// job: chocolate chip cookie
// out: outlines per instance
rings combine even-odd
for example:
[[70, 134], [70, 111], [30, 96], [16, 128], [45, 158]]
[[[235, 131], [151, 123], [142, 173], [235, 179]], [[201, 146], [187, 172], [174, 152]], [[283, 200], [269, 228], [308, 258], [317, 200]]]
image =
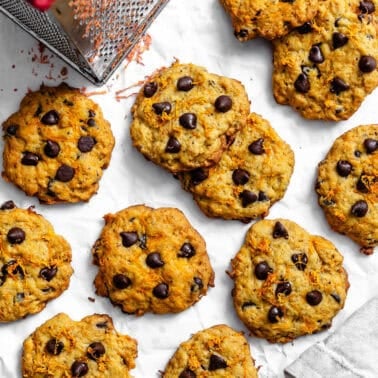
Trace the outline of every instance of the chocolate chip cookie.
[[188, 173], [184, 173], [179, 176], [184, 188], [192, 193], [194, 199], [205, 214], [209, 216], [227, 219], [239, 219], [243, 221], [249, 221], [254, 218], [267, 216], [270, 207], [284, 195], [292, 173], [294, 164], [294, 155], [289, 145], [280, 138], [267, 121], [257, 114], [251, 113], [237, 134], [233, 143], [223, 154], [218, 164], [207, 169], [199, 168]]
[[48, 301], [57, 297], [68, 288], [70, 277], [72, 273], [71, 263], [71, 248], [64, 238], [56, 234], [51, 224], [31, 208], [25, 210], [17, 208], [12, 201], [8, 201], [0, 206], [0, 322], [7, 322], [22, 318], [30, 314], [34, 314], [43, 310]]
[[361, 251], [366, 254], [372, 254], [374, 247], [378, 245], [378, 125], [365, 125], [353, 128], [337, 138], [324, 160], [319, 163], [316, 190], [319, 204], [323, 209], [330, 226], [336, 231], [346, 235], [362, 246]]
[[167, 378], [221, 377], [238, 378], [257, 378], [257, 371], [250, 353], [249, 345], [243, 334], [234, 330], [226, 325], [217, 325], [196, 333], [187, 341], [182, 343], [170, 360], [162, 377]]
[[129, 371], [135, 367], [135, 359], [137, 355], [137, 342], [129, 336], [118, 334], [113, 325], [112, 320], [108, 315], [95, 314], [87, 316], [80, 321], [73, 321], [65, 313], [60, 313], [47, 321], [35, 330], [23, 343], [22, 364], [22, 376], [26, 378], [47, 377], [80, 377], [84, 376], [101, 378], [130, 377]]
[[346, 272], [342, 265], [343, 257], [331, 242], [319, 236], [312, 235], [295, 223], [284, 219], [258, 221], [249, 229], [244, 243], [240, 250], [232, 261], [232, 270], [229, 274], [234, 281], [233, 298], [236, 311], [239, 317], [254, 336], [265, 338], [269, 341], [283, 343], [288, 342], [301, 335], [310, 334], [329, 328], [333, 318], [344, 305], [349, 285]]
[[95, 264], [99, 266], [99, 271], [95, 279], [97, 294], [109, 297], [113, 304], [120, 306], [124, 312], [142, 315], [146, 312], [163, 313], [183, 311], [196, 302], [207, 293], [208, 286], [213, 286], [214, 276], [206, 250], [205, 241], [190, 224], [182, 212], [173, 208], [164, 208], [154, 209], [141, 205], [136, 205], [123, 210], [115, 214], [107, 214], [104, 218], [106, 223], [99, 238], [92, 249]]
[[261, 36], [267, 39], [274, 39], [287, 34], [290, 30], [303, 24], [304, 22], [309, 21], [314, 17], [318, 10], [319, 4], [322, 0], [283, 0], [277, 1], [255, 0], [219, 0], [230, 16], [234, 30], [234, 34], [241, 42]]
[[306, 23], [280, 40], [274, 41], [274, 57], [273, 90], [276, 101], [281, 104], [289, 104], [299, 112], [303, 117], [311, 119], [336, 120], [348, 119], [358, 109], [365, 97], [375, 89], [378, 84], [378, 72], [377, 68], [378, 52], [376, 17], [376, 9], [374, 1], [327, 1], [323, 2], [317, 15], [312, 21]]
[[87, 201], [97, 191], [103, 170], [108, 166], [114, 144], [114, 140], [109, 124], [103, 117], [100, 107], [79, 91], [63, 84], [57, 87], [50, 87], [42, 86], [39, 91], [28, 93], [22, 101], [19, 110], [8, 118], [3, 125], [4, 139], [5, 143], [3, 157], [4, 170], [2, 174], [4, 179], [15, 184], [28, 195], [38, 197], [40, 201], [49, 204], [60, 202], [70, 202]]
[[184, 171], [212, 165], [219, 160], [223, 151], [227, 148], [235, 133], [241, 126], [248, 114], [250, 106], [245, 89], [239, 81], [209, 73], [204, 68], [191, 64], [182, 64], [175, 62], [171, 67], [158, 71], [141, 90], [132, 109], [133, 119], [130, 131], [134, 146], [148, 159], [172, 172]]

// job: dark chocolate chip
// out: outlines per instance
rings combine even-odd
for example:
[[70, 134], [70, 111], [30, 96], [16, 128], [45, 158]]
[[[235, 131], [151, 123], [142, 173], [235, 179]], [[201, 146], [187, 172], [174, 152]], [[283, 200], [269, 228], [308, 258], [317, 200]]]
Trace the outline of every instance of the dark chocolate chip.
[[338, 173], [341, 177], [346, 177], [351, 173], [352, 169], [352, 164], [349, 162], [345, 160], [340, 160], [337, 162], [336, 169]]
[[135, 232], [121, 232], [120, 235], [122, 239], [122, 243], [124, 247], [129, 247], [135, 244], [138, 240], [138, 234]]
[[237, 168], [239, 169], [234, 170], [232, 174], [232, 178], [233, 182], [237, 185], [242, 185], [246, 184], [249, 180], [250, 176], [249, 172], [243, 169]]
[[89, 370], [87, 363], [86, 363], [82, 361], [76, 361], [71, 365], [71, 369], [72, 377], [81, 377], [87, 374]]
[[202, 289], [204, 285], [202, 279], [198, 277], [194, 277], [193, 281], [194, 283], [191, 287], [191, 292], [196, 292]]
[[368, 206], [367, 202], [363, 200], [359, 200], [352, 206], [351, 211], [352, 215], [353, 215], [357, 217], [364, 217], [368, 211]]
[[333, 48], [335, 49], [339, 48], [343, 46], [347, 43], [349, 38], [344, 34], [342, 33], [336, 32], [332, 34], [332, 40]]
[[359, 7], [362, 13], [369, 14], [375, 12], [375, 4], [373, 2], [369, 1], [360, 1]]
[[181, 145], [179, 141], [174, 137], [170, 137], [167, 143], [165, 150], [165, 152], [170, 153], [176, 153], [180, 152], [181, 149]]
[[356, 157], [360, 157], [361, 156], [361, 152], [357, 150], [355, 152], [354, 150], [354, 154]]
[[18, 227], [14, 227], [9, 230], [7, 234], [7, 239], [9, 243], [14, 244], [20, 244], [24, 241], [26, 236], [24, 231], [20, 228]]
[[287, 281], [283, 281], [283, 282], [278, 283], [275, 291], [275, 295], [278, 296], [279, 294], [283, 294], [286, 296], [288, 296], [292, 291], [291, 283]]
[[165, 264], [161, 257], [161, 254], [158, 252], [154, 252], [149, 254], [148, 254], [146, 258], [146, 264], [151, 268], [157, 268], [161, 267]]
[[288, 239], [289, 236], [288, 232], [284, 226], [281, 222], [277, 221], [274, 226], [273, 231], [273, 238], [279, 238], [284, 237], [282, 238]]
[[321, 50], [319, 45], [313, 45], [310, 50], [309, 55], [309, 60], [315, 63], [320, 63], [324, 62], [324, 57]]
[[25, 298], [25, 294], [23, 293], [17, 293], [15, 297], [14, 298], [14, 303], [18, 303], [23, 302], [24, 298]]
[[168, 114], [170, 113], [172, 108], [170, 103], [168, 102], [159, 102], [161, 103], [156, 103], [152, 104], [154, 111], [157, 115], [161, 115], [164, 113]]
[[248, 190], [243, 190], [239, 195], [240, 200], [241, 198], [242, 206], [244, 208], [253, 203], [257, 201], [258, 198], [256, 194]]
[[264, 143], [264, 139], [262, 138], [260, 138], [255, 141], [251, 143], [248, 147], [249, 151], [253, 154], [256, 155], [260, 155], [264, 153], [265, 152], [263, 144]]
[[241, 307], [242, 307], [243, 312], [246, 308], [251, 307], [256, 307], [256, 303], [255, 303], [251, 301], [246, 301], [248, 302], [244, 302]]
[[59, 341], [55, 338], [51, 338], [46, 344], [46, 347], [45, 347], [48, 353], [54, 355], [58, 355], [63, 351], [64, 347], [64, 346], [63, 342]]
[[62, 182], [68, 182], [72, 180], [75, 174], [75, 170], [71, 167], [65, 164], [62, 164], [58, 169], [55, 176], [55, 179]]
[[296, 254], [293, 254], [291, 257], [292, 262], [293, 262], [298, 270], [303, 271], [305, 270], [307, 265], [308, 261], [307, 255], [304, 253], [300, 253]]
[[34, 117], [37, 117], [42, 113], [43, 109], [41, 104], [39, 104], [34, 114]]
[[330, 91], [331, 93], [335, 93], [338, 95], [342, 92], [347, 90], [350, 88], [348, 84], [344, 82], [341, 78], [337, 77], [335, 77], [331, 82], [331, 86]]
[[158, 298], [160, 299], [164, 299], [168, 297], [169, 295], [169, 287], [167, 284], [163, 283], [161, 283], [154, 287], [153, 291], [153, 295]]
[[365, 148], [367, 153], [370, 154], [374, 152], [378, 149], [378, 140], [372, 139], [373, 138], [368, 138], [364, 140], [364, 146]]
[[104, 329], [108, 328], [108, 323], [107, 321], [103, 321], [103, 322], [96, 323], [96, 327], [100, 329]]
[[96, 112], [94, 110], [90, 109], [88, 112], [88, 116], [92, 118], [94, 118], [96, 116]]
[[50, 281], [54, 278], [58, 270], [56, 266], [51, 266], [53, 267], [45, 267], [41, 269], [39, 275], [45, 280], [49, 282]]
[[223, 358], [218, 355], [213, 354], [210, 356], [210, 360], [208, 370], [211, 371], [217, 370], [220, 369], [224, 369], [228, 367], [227, 363]]
[[23, 165], [31, 166], [35, 166], [37, 165], [39, 161], [39, 157], [38, 155], [31, 152], [24, 152], [22, 157], [21, 162]]
[[96, 126], [96, 122], [93, 118], [89, 118], [87, 121], [87, 125], [91, 127], [92, 127]]
[[376, 60], [374, 57], [370, 56], [361, 56], [361, 57], [358, 64], [360, 71], [364, 73], [369, 73], [375, 70], [377, 65]]
[[266, 279], [268, 276], [268, 274], [273, 272], [273, 270], [266, 261], [262, 261], [255, 266], [255, 268], [254, 272], [257, 279], [262, 280], [266, 280]]
[[63, 102], [66, 106], [70, 106], [70, 107], [74, 106], [74, 103], [71, 101], [67, 99], [64, 99]]
[[156, 82], [148, 82], [150, 83], [146, 83], [143, 90], [144, 96], [147, 98], [151, 98], [156, 92], [158, 88], [158, 86]]
[[221, 95], [216, 99], [215, 104], [214, 104], [217, 111], [224, 113], [228, 111], [232, 108], [232, 100], [229, 96], [225, 95]]
[[97, 360], [98, 359], [104, 354], [105, 354], [105, 349], [104, 345], [100, 342], [94, 342], [90, 344], [87, 349], [87, 357], [93, 360]]
[[203, 181], [208, 178], [208, 171], [202, 168], [198, 168], [194, 170], [193, 169], [190, 173], [191, 179], [191, 184], [193, 185], [197, 185]]
[[310, 83], [307, 76], [303, 73], [300, 73], [294, 83], [294, 86], [297, 92], [303, 93], [307, 93], [310, 89]]
[[6, 129], [6, 133], [11, 136], [17, 135], [16, 134], [19, 127], [19, 125], [13, 124], [9, 125]]
[[341, 301], [341, 300], [340, 296], [336, 293], [331, 293], [333, 294], [330, 294], [333, 299], [338, 303], [342, 302]]
[[14, 202], [10, 200], [5, 202], [1, 205], [0, 210], [10, 210], [16, 208], [16, 206]]
[[116, 274], [113, 278], [113, 283], [116, 288], [120, 289], [124, 289], [130, 286], [131, 284], [131, 280], [126, 276], [122, 274]]
[[266, 192], [260, 191], [258, 195], [258, 201], [268, 201], [269, 199], [267, 195], [264, 193]]
[[179, 376], [179, 378], [196, 378], [196, 375], [191, 369], [187, 368], [181, 372]]
[[315, 290], [308, 292], [306, 295], [306, 300], [309, 305], [314, 306], [318, 305], [322, 300], [322, 296], [323, 297], [321, 292], [317, 290]]
[[180, 250], [177, 255], [179, 257], [185, 258], [189, 258], [193, 257], [196, 253], [195, 248], [189, 243], [185, 243], [181, 246]]
[[24, 272], [21, 266], [19, 265], [18, 264], [16, 260], [11, 260], [2, 266], [1, 271], [4, 277], [5, 276], [9, 274], [9, 273], [15, 275], [15, 274], [19, 274], [21, 279], [25, 278], [24, 277]]
[[356, 186], [357, 190], [363, 193], [367, 193], [369, 192], [369, 188], [367, 187], [362, 179], [362, 178], [361, 176], [357, 182]]
[[78, 142], [78, 147], [81, 152], [86, 153], [91, 151], [92, 150], [96, 143], [96, 141], [93, 137], [89, 136], [81, 136]]
[[195, 114], [193, 113], [183, 113], [179, 118], [179, 124], [186, 129], [195, 129], [197, 125], [197, 118]]
[[185, 77], [181, 77], [177, 82], [177, 89], [180, 91], [185, 91], [185, 92], [189, 91], [194, 87], [193, 80], [192, 78], [188, 76], [183, 76]]
[[298, 27], [297, 28], [296, 30], [301, 34], [306, 34], [311, 32], [312, 31], [312, 27], [311, 22], [305, 22], [304, 24]]
[[51, 110], [44, 114], [45, 115], [41, 118], [41, 122], [46, 125], [54, 125], [58, 124], [59, 120], [59, 115], [56, 110]]
[[234, 33], [235, 37], [244, 39], [245, 38], [248, 36], [248, 30], [244, 29], [239, 30], [241, 31], [236, 31], [235, 29]]
[[276, 323], [283, 317], [283, 313], [281, 309], [275, 306], [272, 306], [269, 311], [268, 314], [268, 319], [270, 322], [271, 323]]
[[48, 140], [45, 145], [44, 147], [44, 151], [45, 155], [51, 158], [55, 158], [58, 155], [60, 151], [60, 147], [58, 143], [50, 140]]

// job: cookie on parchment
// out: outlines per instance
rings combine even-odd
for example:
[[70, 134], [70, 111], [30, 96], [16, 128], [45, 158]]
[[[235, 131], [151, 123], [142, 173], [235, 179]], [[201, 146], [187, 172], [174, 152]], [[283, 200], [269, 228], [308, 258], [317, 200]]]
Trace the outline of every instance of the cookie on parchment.
[[252, 335], [264, 338], [271, 342], [279, 342], [284, 343], [302, 335], [314, 333], [329, 328], [333, 318], [344, 305], [349, 285], [346, 272], [342, 266], [343, 258], [331, 242], [319, 236], [312, 235], [292, 221], [282, 219], [257, 221], [249, 230], [243, 246], [232, 261], [232, 271], [230, 275], [234, 282], [233, 298], [236, 311], [239, 317], [250, 331]]
[[28, 93], [22, 101], [19, 110], [8, 118], [3, 124], [4, 139], [5, 143], [3, 157], [4, 170], [2, 174], [4, 179], [15, 184], [28, 195], [38, 197], [41, 202], [49, 204], [60, 202], [70, 202], [87, 201], [97, 191], [103, 170], [108, 166], [114, 144], [114, 140], [109, 124], [103, 117], [100, 107], [78, 90], [63, 84], [57, 87], [42, 86], [38, 91]]
[[113, 325], [112, 320], [108, 315], [96, 314], [88, 316], [79, 321], [74, 321], [66, 314], [60, 313], [47, 321], [35, 330], [23, 343], [22, 364], [22, 373], [24, 378], [71, 377], [96, 377], [100, 378], [131, 377], [128, 371], [135, 367], [135, 359], [137, 355], [137, 342], [129, 336], [118, 334]]
[[187, 341], [182, 343], [168, 363], [164, 373], [162, 375], [163, 378], [186, 378], [203, 377], [254, 378], [258, 376], [250, 350], [249, 345], [243, 334], [234, 330], [226, 325], [217, 325], [210, 328], [200, 331], [195, 334]]
[[377, 68], [378, 52], [376, 9], [374, 1], [328, 1], [323, 2], [316, 17], [288, 35], [274, 42], [274, 61], [273, 84], [274, 97], [278, 103], [291, 105], [304, 117], [309, 119], [338, 120], [348, 119], [359, 107], [366, 96], [374, 90], [378, 84], [378, 72]]
[[209, 216], [246, 221], [259, 217], [265, 217], [268, 213], [271, 206], [283, 197], [292, 174], [294, 163], [294, 155], [289, 145], [281, 139], [267, 121], [257, 114], [251, 113], [237, 134], [233, 143], [223, 154], [218, 164], [207, 169], [201, 168], [179, 175], [184, 188], [192, 193], [194, 199], [205, 214]]
[[318, 10], [319, 4], [322, 0], [282, 0], [278, 1], [256, 0], [219, 0], [226, 11], [230, 16], [234, 30], [234, 34], [238, 40], [244, 41], [258, 37], [263, 37], [267, 39], [275, 39], [287, 34], [290, 30], [303, 24], [304, 22], [309, 21], [314, 17]]
[[140, 204], [123, 210], [115, 214], [105, 214], [105, 225], [99, 238], [92, 249], [95, 264], [99, 266], [99, 271], [95, 279], [97, 294], [109, 297], [113, 304], [119, 305], [124, 312], [142, 315], [146, 312], [163, 313], [182, 311], [197, 302], [202, 296], [206, 294], [209, 286], [213, 286], [214, 276], [206, 250], [205, 242], [199, 234], [190, 224], [182, 212], [174, 208], [163, 208], [153, 209]]
[[34, 314], [43, 310], [47, 302], [57, 297], [68, 288], [72, 269], [70, 264], [71, 260], [71, 248], [64, 238], [56, 234], [51, 224], [40, 215], [34, 212], [32, 208], [26, 210], [17, 208], [12, 201], [8, 201], [0, 206], [0, 322], [8, 322], [22, 318], [30, 314]]
[[191, 64], [182, 64], [175, 62], [171, 67], [159, 70], [141, 90], [132, 109], [133, 119], [130, 130], [133, 145], [148, 159], [172, 172], [186, 171], [200, 167], [210, 166], [217, 162], [237, 131], [245, 120], [249, 112], [250, 105], [245, 89], [239, 81], [207, 72], [204, 68]]
[[330, 226], [336, 231], [348, 236], [361, 246], [361, 253], [372, 254], [374, 247], [378, 245], [378, 125], [364, 125], [353, 128], [337, 138], [324, 160], [319, 163], [316, 189], [319, 204], [323, 209]]

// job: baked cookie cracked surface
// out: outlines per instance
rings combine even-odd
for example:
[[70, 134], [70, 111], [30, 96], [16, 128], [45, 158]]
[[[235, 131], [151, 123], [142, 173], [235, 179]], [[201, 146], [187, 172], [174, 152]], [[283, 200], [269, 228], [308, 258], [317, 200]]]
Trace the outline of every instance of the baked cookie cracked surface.
[[249, 229], [243, 246], [232, 261], [232, 271], [230, 275], [234, 281], [233, 298], [236, 311], [239, 317], [254, 336], [265, 338], [269, 341], [284, 343], [302, 335], [314, 333], [329, 328], [333, 318], [344, 305], [349, 285], [346, 272], [342, 266], [343, 258], [332, 243], [322, 237], [312, 235], [292, 221], [281, 219], [274, 220], [263, 220], [256, 223]]
[[354, 128], [346, 132], [336, 139], [324, 160], [319, 163], [316, 189], [319, 204], [323, 209], [330, 226], [336, 231], [346, 235], [362, 246], [361, 251], [366, 254], [372, 254], [374, 247], [378, 245], [378, 125], [362, 125]]
[[4, 170], [2, 174], [4, 179], [15, 184], [28, 195], [38, 197], [40, 201], [49, 204], [60, 202], [70, 202], [87, 201], [97, 191], [103, 171], [109, 164], [114, 143], [114, 139], [109, 124], [103, 117], [100, 107], [78, 90], [63, 84], [57, 87], [50, 87], [42, 86], [39, 91], [28, 93], [22, 101], [19, 110], [8, 118], [3, 124], [4, 139], [5, 143], [3, 157]]
[[40, 215], [34, 212], [32, 208], [26, 210], [17, 208], [12, 201], [8, 201], [0, 206], [0, 322], [7, 322], [19, 319], [31, 314], [38, 313], [44, 309], [48, 301], [57, 297], [68, 288], [72, 269], [70, 264], [71, 260], [71, 248], [64, 238], [56, 234], [51, 224]]
[[186, 171], [200, 167], [210, 166], [219, 161], [222, 153], [227, 147], [249, 113], [250, 104], [245, 89], [239, 81], [210, 73], [204, 68], [191, 64], [182, 64], [175, 62], [171, 67], [163, 69], [153, 76], [141, 90], [132, 109], [133, 119], [130, 130], [133, 145], [148, 159], [172, 172]]
[[182, 343], [170, 360], [162, 376], [164, 378], [190, 378], [201, 377], [214, 378], [218, 377], [239, 378], [257, 378], [257, 372], [250, 351], [249, 345], [243, 334], [234, 330], [226, 325], [217, 325], [210, 328], [200, 331], [195, 334], [187, 341]]
[[190, 224], [182, 212], [173, 208], [162, 208], [154, 209], [141, 205], [136, 205], [123, 210], [115, 214], [105, 214], [105, 225], [99, 238], [92, 249], [95, 264], [99, 266], [99, 271], [95, 279], [97, 294], [109, 297], [113, 304], [120, 306], [124, 312], [142, 315], [146, 312], [163, 313], [182, 311], [197, 302], [202, 296], [206, 294], [209, 286], [213, 286], [214, 276], [206, 250], [205, 242], [199, 234]]
[[253, 113], [248, 116], [246, 121], [236, 135], [233, 143], [223, 154], [218, 164], [207, 169], [201, 168], [179, 175], [184, 188], [192, 193], [194, 199], [205, 214], [209, 216], [246, 221], [259, 217], [263, 217], [267, 215], [271, 206], [277, 201], [283, 197], [292, 174], [294, 163], [294, 155], [289, 145], [280, 138], [267, 121], [257, 114]]
[[95, 314], [86, 317], [79, 321], [73, 321], [65, 313], [60, 313], [47, 321], [35, 330], [23, 343], [22, 364], [22, 377], [27, 378], [93, 377], [103, 378], [130, 377], [129, 371], [135, 367], [135, 359], [137, 355], [137, 342], [129, 336], [118, 334], [113, 325], [112, 320], [108, 315]]
[[274, 55], [273, 90], [276, 101], [281, 104], [289, 104], [299, 112], [303, 117], [311, 119], [336, 120], [348, 119], [359, 107], [366, 96], [374, 90], [378, 84], [378, 72], [377, 68], [378, 50], [376, 15], [376, 6], [374, 1], [327, 1], [323, 2], [316, 17], [281, 39], [274, 42]]

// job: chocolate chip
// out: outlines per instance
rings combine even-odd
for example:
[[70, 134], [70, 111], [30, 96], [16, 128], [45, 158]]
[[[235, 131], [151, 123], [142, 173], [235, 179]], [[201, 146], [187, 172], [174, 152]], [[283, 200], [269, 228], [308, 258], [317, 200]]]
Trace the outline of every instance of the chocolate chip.
[[307, 265], [308, 261], [307, 255], [304, 253], [300, 253], [296, 254], [293, 254], [291, 257], [292, 262], [293, 262], [298, 270], [303, 271], [304, 271]]
[[273, 231], [273, 238], [279, 238], [284, 237], [282, 238], [288, 239], [289, 235], [288, 232], [281, 222], [277, 221], [274, 226]]
[[96, 112], [94, 110], [90, 109], [88, 112], [88, 116], [92, 118], [94, 118], [96, 116]]
[[193, 281], [194, 283], [191, 287], [191, 292], [196, 292], [202, 289], [204, 285], [202, 279], [198, 277], [194, 277]]
[[375, 58], [371, 56], [361, 56], [361, 57], [358, 64], [360, 71], [364, 73], [369, 73], [375, 70], [377, 65]]
[[191, 179], [191, 184], [193, 185], [197, 185], [203, 181], [208, 178], [208, 171], [202, 168], [198, 168], [194, 170], [193, 169], [190, 173]]
[[375, 12], [375, 4], [373, 2], [369, 1], [360, 1], [359, 7], [362, 13], [365, 13], [370, 14], [374, 12]]
[[135, 244], [138, 240], [138, 234], [135, 232], [121, 232], [120, 235], [122, 239], [122, 243], [124, 247], [129, 247]]
[[106, 321], [102, 322], [96, 323], [96, 327], [100, 329], [107, 329], [108, 327], [108, 323], [109, 322]]
[[355, 152], [354, 150], [354, 154], [356, 157], [360, 157], [361, 156], [361, 152], [357, 150]]
[[39, 157], [38, 155], [31, 152], [24, 152], [22, 157], [21, 162], [23, 165], [31, 166], [35, 166], [37, 165], [39, 161]]
[[170, 103], [168, 102], [159, 102], [161, 103], [156, 103], [152, 104], [154, 111], [157, 115], [161, 115], [164, 113], [168, 114], [170, 113], [172, 108]]
[[71, 369], [72, 377], [81, 377], [87, 374], [89, 370], [87, 363], [80, 361], [76, 361], [71, 365]]
[[263, 138], [259, 138], [253, 142], [248, 146], [248, 150], [253, 154], [256, 155], [260, 155], [264, 153], [265, 152], [263, 144], [264, 143], [264, 139]]
[[16, 134], [19, 127], [19, 125], [12, 124], [10, 125], [6, 128], [6, 133], [11, 136], [17, 135]]
[[350, 88], [348, 84], [344, 82], [341, 78], [337, 77], [335, 77], [331, 82], [331, 86], [330, 91], [331, 93], [335, 93], [338, 95], [342, 92], [347, 90]]
[[193, 257], [196, 253], [195, 248], [189, 243], [185, 243], [181, 246], [180, 250], [177, 255], [179, 257], [185, 258], [189, 258]]
[[43, 109], [41, 104], [39, 104], [34, 114], [34, 117], [37, 117], [42, 113]]
[[24, 241], [26, 236], [24, 231], [20, 228], [18, 227], [14, 227], [9, 230], [7, 234], [7, 239], [9, 243], [14, 244], [20, 244]]
[[41, 122], [46, 125], [50, 125], [49, 126], [58, 124], [59, 120], [59, 115], [56, 110], [51, 110], [44, 114], [45, 115], [41, 118]]
[[196, 375], [191, 369], [187, 368], [181, 372], [179, 376], [179, 378], [196, 378]]
[[18, 303], [23, 302], [24, 298], [25, 298], [25, 294], [23, 293], [17, 293], [15, 297], [14, 298], [14, 303]]
[[253, 203], [257, 201], [258, 198], [256, 194], [248, 190], [243, 190], [239, 195], [240, 200], [241, 198], [242, 206], [244, 208]]
[[154, 287], [153, 291], [153, 295], [158, 298], [160, 299], [164, 299], [168, 297], [169, 295], [169, 287], [167, 284], [163, 283], [161, 283]]
[[235, 170], [234, 170], [232, 174], [232, 178], [233, 182], [237, 185], [242, 185], [246, 184], [249, 180], [250, 176], [249, 172], [243, 169], [239, 169], [239, 168]]
[[319, 46], [320, 45], [313, 45], [310, 50], [309, 55], [309, 60], [315, 63], [320, 63], [324, 62], [324, 57]]
[[195, 114], [193, 113], [183, 113], [179, 118], [179, 124], [186, 129], [195, 129], [197, 125], [197, 118]]
[[45, 155], [51, 158], [55, 158], [58, 155], [60, 151], [60, 147], [58, 143], [50, 140], [48, 140], [45, 145], [44, 147], [44, 151]]
[[368, 211], [368, 206], [367, 202], [363, 200], [359, 200], [352, 206], [351, 211], [352, 215], [353, 215], [357, 217], [364, 217]]
[[332, 293], [330, 294], [333, 299], [338, 303], [342, 302], [341, 301], [341, 300], [340, 296], [336, 293]]
[[117, 275], [113, 276], [113, 283], [116, 288], [120, 289], [124, 289], [130, 286], [131, 284], [131, 280], [126, 276], [122, 274], [115, 274]]
[[75, 170], [71, 167], [65, 164], [62, 164], [58, 169], [55, 176], [55, 179], [62, 182], [67, 182], [71, 181], [75, 174]]
[[53, 355], [58, 355], [63, 351], [64, 347], [64, 346], [63, 342], [59, 341], [55, 338], [52, 338], [47, 342], [45, 347], [47, 352]]
[[224, 369], [228, 367], [227, 363], [223, 358], [218, 355], [213, 354], [210, 356], [210, 360], [208, 370], [211, 371], [217, 370], [220, 369]]
[[248, 302], [244, 302], [241, 307], [243, 311], [247, 308], [250, 307], [256, 307], [256, 303], [255, 303], [251, 301], [246, 301]]
[[180, 152], [181, 149], [181, 145], [179, 141], [174, 137], [170, 137], [167, 143], [165, 150], [165, 152], [170, 153], [176, 153]]
[[156, 92], [158, 88], [158, 86], [156, 82], [148, 82], [150, 83], [146, 83], [143, 90], [144, 96], [147, 98], [151, 98]]
[[357, 182], [356, 185], [357, 190], [363, 193], [367, 193], [369, 192], [369, 188], [367, 187], [362, 179], [362, 175]]
[[286, 296], [288, 296], [292, 291], [291, 283], [287, 281], [283, 281], [283, 282], [278, 283], [275, 291], [275, 295], [278, 296], [279, 294], [283, 294]]
[[273, 270], [266, 261], [262, 261], [255, 266], [255, 268], [254, 272], [257, 279], [262, 280], [266, 280], [266, 279], [268, 276], [268, 274], [273, 272]]
[[56, 266], [51, 266], [53, 267], [46, 267], [41, 269], [39, 275], [45, 280], [49, 282], [50, 281], [54, 278], [58, 270]]
[[266, 192], [260, 191], [258, 195], [258, 201], [268, 201], [269, 199], [267, 195], [264, 193]]
[[0, 210], [10, 210], [16, 208], [16, 206], [14, 202], [10, 200], [5, 202], [1, 205]]
[[345, 160], [340, 160], [337, 162], [336, 169], [338, 173], [341, 177], [346, 177], [351, 173], [352, 169], [352, 164], [349, 162]]
[[307, 93], [310, 89], [310, 83], [307, 76], [304, 74], [302, 73], [298, 75], [298, 76], [294, 83], [294, 86], [297, 92], [302, 93]]
[[96, 126], [96, 122], [93, 118], [89, 118], [87, 121], [87, 125], [91, 127], [92, 127]]
[[309, 292], [306, 295], [306, 300], [309, 305], [314, 306], [318, 305], [322, 300], [322, 294], [320, 291], [316, 290]]
[[193, 80], [192, 78], [188, 76], [183, 76], [185, 77], [181, 77], [177, 82], [177, 89], [180, 91], [185, 91], [185, 92], [189, 91], [194, 87]]
[[246, 38], [248, 35], [248, 30], [244, 29], [239, 30], [241, 31], [236, 31], [235, 29], [234, 33], [235, 37], [244, 38]]
[[378, 149], [378, 140], [375, 140], [371, 138], [368, 138], [364, 140], [364, 146], [366, 150], [367, 153], [370, 154], [374, 152]]
[[9, 274], [13, 274], [14, 275], [19, 274], [20, 278], [23, 279], [24, 277], [24, 272], [22, 268], [17, 262], [16, 260], [11, 260], [2, 266], [1, 271], [4, 277], [5, 276]]
[[146, 264], [151, 268], [157, 268], [161, 267], [165, 264], [163, 260], [161, 258], [161, 254], [158, 252], [155, 252], [148, 254], [146, 258]]
[[268, 319], [270, 322], [271, 323], [276, 323], [283, 317], [283, 313], [281, 309], [275, 306], [272, 306], [269, 311], [268, 314]]
[[221, 95], [216, 99], [215, 104], [214, 104], [217, 111], [224, 113], [228, 111], [232, 108], [232, 100], [229, 96], [225, 95]]
[[105, 349], [104, 345], [100, 342], [94, 342], [90, 344], [87, 349], [87, 357], [93, 360], [97, 360], [98, 359], [104, 354], [105, 354]]
[[312, 27], [311, 22], [305, 22], [304, 24], [298, 27], [297, 28], [296, 30], [301, 34], [306, 34], [311, 32], [312, 31]]
[[91, 151], [92, 150], [96, 143], [96, 141], [93, 137], [89, 136], [81, 136], [78, 142], [78, 147], [81, 152], [86, 153]]
[[347, 43], [349, 38], [344, 34], [342, 33], [336, 32], [332, 34], [332, 40], [333, 48], [335, 49], [339, 48], [343, 46]]

